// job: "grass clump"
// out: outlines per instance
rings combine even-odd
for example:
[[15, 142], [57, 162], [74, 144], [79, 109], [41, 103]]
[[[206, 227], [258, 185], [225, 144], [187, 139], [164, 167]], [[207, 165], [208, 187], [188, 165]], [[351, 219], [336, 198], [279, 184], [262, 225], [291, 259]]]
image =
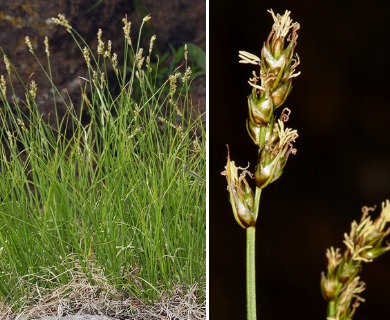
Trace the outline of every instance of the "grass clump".
[[[205, 133], [202, 124], [201, 115], [194, 117], [189, 93], [191, 80], [191, 69], [187, 67], [187, 51], [184, 60], [186, 67], [183, 71], [178, 68], [161, 86], [157, 86], [158, 68], [152, 68], [154, 36], [146, 56], [140, 45], [142, 27], [151, 17], [144, 17], [135, 46], [130, 35], [131, 23], [124, 19], [124, 37], [123, 62], [119, 65], [117, 53], [112, 52], [110, 40], [105, 44], [99, 29], [97, 53], [93, 52], [62, 15], [53, 21], [63, 26], [75, 40], [84, 56], [88, 69], [88, 76], [80, 77], [81, 101], [72, 102], [53, 82], [51, 74], [49, 40], [45, 39], [47, 63], [38, 62], [52, 85], [53, 111], [48, 119], [43, 118], [37, 106], [38, 86], [32, 79], [26, 87], [25, 100], [9, 99], [10, 94], [15, 97], [15, 89], [11, 79], [19, 75], [3, 51], [8, 76], [0, 78], [1, 118], [0, 178], [0, 300], [16, 310], [41, 299], [41, 292], [68, 285], [74, 281], [73, 269], [83, 274], [91, 285], [96, 284], [96, 269], [110, 286], [122, 294], [135, 296], [148, 302], [173, 292], [178, 285], [187, 288], [197, 285], [197, 297], [203, 301], [205, 284], [205, 189]], [[57, 108], [65, 105], [65, 115], [60, 117]], [[27, 37], [26, 43], [30, 52], [38, 60]], [[109, 71], [115, 73], [114, 84], [108, 76]], [[117, 94], [110, 89], [115, 85], [120, 88]]]

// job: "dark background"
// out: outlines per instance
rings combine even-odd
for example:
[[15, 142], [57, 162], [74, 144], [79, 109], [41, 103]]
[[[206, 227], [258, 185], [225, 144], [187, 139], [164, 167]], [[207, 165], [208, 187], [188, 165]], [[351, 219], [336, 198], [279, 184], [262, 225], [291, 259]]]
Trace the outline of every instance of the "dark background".
[[[271, 15], [265, 11], [270, 8], [281, 14], [287, 9], [292, 11], [292, 18], [300, 23], [297, 51], [302, 62], [298, 69], [303, 73], [293, 81], [293, 90], [284, 106], [293, 110], [288, 126], [298, 129], [297, 155], [290, 157], [282, 177], [263, 191], [257, 228], [257, 286], [259, 320], [286, 319], [326, 319], [326, 304], [320, 292], [320, 273], [326, 269], [325, 249], [331, 246], [343, 247], [343, 232], [349, 232], [352, 219], [360, 220], [362, 205], [381, 207], [381, 202], [390, 197], [390, 103], [389, 99], [390, 73], [390, 34], [389, 1], [242, 1], [232, 6], [221, 0], [212, 0], [209, 5], [209, 90], [209, 143], [209, 235], [209, 319], [245, 319], [245, 232], [235, 221], [229, 204], [225, 178], [220, 175], [226, 162], [226, 143], [230, 146], [231, 157], [237, 165], [246, 166], [249, 160], [252, 171], [256, 161], [257, 149], [246, 133], [245, 122], [247, 115], [246, 98], [251, 89], [246, 82], [251, 75], [253, 66], [238, 64], [238, 50], [244, 50], [260, 56], [260, 49], [270, 30], [273, 22]], [[367, 283], [367, 289], [363, 294], [367, 301], [358, 308], [355, 319], [390, 319], [390, 253], [364, 266], [361, 279]]]

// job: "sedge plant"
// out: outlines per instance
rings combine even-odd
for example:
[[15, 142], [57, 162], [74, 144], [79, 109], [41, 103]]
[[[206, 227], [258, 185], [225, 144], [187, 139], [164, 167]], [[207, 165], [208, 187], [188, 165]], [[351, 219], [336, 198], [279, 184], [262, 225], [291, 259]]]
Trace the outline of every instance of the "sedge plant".
[[[86, 63], [87, 74], [79, 77], [81, 94], [81, 101], [71, 101], [67, 94], [55, 85], [51, 73], [49, 38], [44, 40], [47, 62], [40, 62], [28, 37], [26, 41], [27, 48], [38, 61], [52, 88], [53, 111], [50, 120], [44, 119], [38, 107], [40, 88], [32, 78], [26, 85], [3, 50], [3, 56], [7, 74], [0, 77], [0, 120], [2, 125], [0, 153], [0, 302], [20, 311], [41, 299], [44, 293], [74, 281], [74, 274], [83, 274], [91, 285], [105, 282], [123, 294], [120, 298], [131, 295], [150, 303], [178, 289], [183, 290], [197, 284], [197, 298], [203, 302], [205, 289], [205, 138], [201, 115], [195, 116], [189, 93], [192, 77], [187, 62], [191, 52], [184, 50], [185, 69], [177, 69], [158, 87], [155, 80], [158, 76], [153, 50], [154, 36], [150, 39], [149, 49], [143, 50], [140, 45], [142, 29], [151, 16], [143, 18], [138, 36], [133, 39], [130, 22], [123, 18], [124, 47], [121, 55], [115, 54], [110, 40], [105, 42], [99, 29], [97, 51], [91, 49], [72, 27], [62, 14], [52, 21], [66, 29], [79, 47]], [[15, 79], [25, 86], [25, 97], [16, 98]], [[57, 110], [61, 105], [66, 113], [60, 117]], [[119, 85], [120, 91], [115, 94], [111, 88]], [[114, 299], [111, 292], [106, 292], [107, 298]], [[109, 72], [115, 74], [114, 80], [108, 77]]]
[[[226, 167], [222, 174], [226, 176], [230, 201], [235, 219], [240, 226], [246, 230], [246, 268], [247, 320], [254, 320], [257, 316], [256, 306], [255, 247], [256, 222], [258, 218], [261, 193], [263, 189], [280, 177], [290, 155], [296, 152], [293, 143], [298, 136], [297, 131], [284, 126], [289, 119], [290, 109], [284, 108], [279, 115], [277, 113], [291, 91], [293, 78], [299, 75], [295, 70], [299, 63], [299, 58], [294, 52], [297, 42], [299, 24], [291, 20], [289, 10], [282, 15], [276, 14], [269, 9], [274, 21], [272, 29], [261, 51], [261, 58], [245, 51], [239, 51], [240, 63], [251, 64], [260, 67], [259, 75], [253, 70], [253, 76], [249, 81], [252, 91], [248, 98], [248, 106], [249, 114], [246, 125], [248, 133], [253, 142], [258, 148], [258, 158], [254, 173], [250, 172], [247, 168], [237, 167], [230, 158], [229, 149]], [[247, 177], [254, 178], [256, 185], [255, 191], [250, 187]]]

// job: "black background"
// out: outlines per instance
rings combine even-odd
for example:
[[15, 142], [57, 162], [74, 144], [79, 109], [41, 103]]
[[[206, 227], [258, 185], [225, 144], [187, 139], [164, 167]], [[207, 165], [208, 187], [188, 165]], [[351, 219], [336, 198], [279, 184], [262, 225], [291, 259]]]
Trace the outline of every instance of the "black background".
[[[245, 319], [245, 232], [234, 220], [228, 200], [225, 178], [220, 175], [226, 162], [226, 143], [230, 146], [231, 157], [237, 165], [246, 166], [249, 160], [252, 171], [256, 161], [257, 149], [246, 133], [245, 122], [247, 115], [246, 97], [251, 92], [247, 82], [254, 67], [238, 63], [238, 50], [244, 50], [260, 56], [260, 49], [270, 30], [273, 22], [271, 15], [265, 11], [270, 8], [281, 14], [287, 9], [292, 11], [292, 18], [300, 23], [297, 51], [302, 62], [298, 69], [303, 73], [293, 81], [293, 89], [284, 106], [293, 110], [287, 126], [298, 129], [297, 155], [290, 157], [282, 177], [263, 191], [257, 230], [257, 279], [258, 315], [260, 320], [289, 319], [326, 319], [326, 304], [321, 295], [320, 286], [320, 273], [326, 270], [325, 250], [330, 246], [343, 247], [343, 232], [349, 232], [351, 220], [360, 219], [362, 205], [379, 205], [390, 196], [390, 89], [390, 32], [389, 1], [245, 1], [235, 2], [233, 6], [222, 0], [214, 0], [209, 2], [209, 120], [209, 235], [209, 319]], [[367, 283], [367, 289], [363, 294], [367, 301], [360, 306], [354, 319], [390, 319], [390, 253], [363, 267], [362, 279]]]

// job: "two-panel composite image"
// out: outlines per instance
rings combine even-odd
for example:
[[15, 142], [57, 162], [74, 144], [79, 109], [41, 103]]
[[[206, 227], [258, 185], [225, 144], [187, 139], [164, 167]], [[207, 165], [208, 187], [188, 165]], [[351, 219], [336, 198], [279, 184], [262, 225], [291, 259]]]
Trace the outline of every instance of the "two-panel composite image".
[[379, 0], [347, 2], [274, 1], [229, 3], [219, 0], [169, 0], [162, 2], [150, 0], [74, 0], [53, 2], [17, 0], [0, 3], [0, 206], [0, 320], [255, 320], [302, 319], [348, 320], [389, 319], [390, 257], [390, 107], [386, 90], [390, 68], [389, 4]]

